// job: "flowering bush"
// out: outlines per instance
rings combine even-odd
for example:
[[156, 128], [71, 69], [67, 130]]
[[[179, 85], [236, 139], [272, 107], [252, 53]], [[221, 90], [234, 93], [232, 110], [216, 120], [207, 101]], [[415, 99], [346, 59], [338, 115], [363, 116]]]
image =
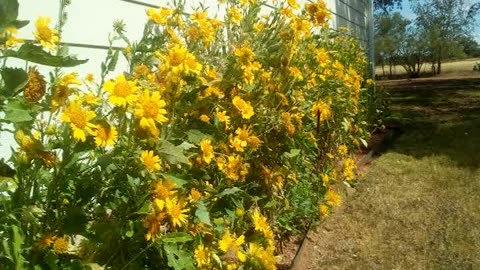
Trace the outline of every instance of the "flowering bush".
[[[145, 11], [148, 18], [141, 41], [133, 42], [126, 38], [121, 22], [116, 24], [114, 40], [123, 39], [129, 46], [122, 52], [130, 67], [122, 74], [111, 74], [121, 51], [110, 49], [98, 81], [89, 73], [83, 80], [75, 73], [65, 74], [57, 67], [47, 81], [37, 70], [35, 63], [53, 66], [73, 66], [85, 62], [63, 54], [59, 47], [59, 29], [51, 29], [49, 18], [39, 18], [36, 23], [35, 41], [22, 43], [15, 35], [16, 29], [27, 23], [17, 20], [15, 12], [2, 20], [0, 40], [2, 57], [16, 57], [30, 61], [27, 70], [2, 67], [1, 107], [5, 114], [1, 123], [13, 123], [18, 148], [7, 163], [2, 163], [2, 200], [0, 233], [4, 240], [0, 252], [2, 264], [12, 268], [56, 268], [166, 269], [275, 269], [278, 244], [286, 236], [306, 229], [306, 219], [314, 221], [326, 216], [342, 200], [331, 184], [355, 179], [355, 164], [350, 152], [365, 142], [367, 123], [368, 92], [362, 87], [366, 64], [362, 51], [351, 37], [328, 29], [329, 14], [323, 1], [311, 2], [302, 7], [293, 0], [287, 1], [231, 0], [218, 2], [225, 15], [221, 19], [210, 17], [206, 9], [200, 8], [187, 14], [184, 1], [176, 1], [174, 5]], [[62, 11], [68, 3], [62, 0]]]

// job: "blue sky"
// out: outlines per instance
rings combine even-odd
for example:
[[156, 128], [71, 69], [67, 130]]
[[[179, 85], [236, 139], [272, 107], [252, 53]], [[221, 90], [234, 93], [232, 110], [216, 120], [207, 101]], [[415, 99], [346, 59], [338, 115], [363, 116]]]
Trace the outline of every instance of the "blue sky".
[[[399, 10], [402, 15], [407, 18], [414, 21], [415, 17], [416, 17], [411, 8], [411, 4], [409, 0], [403, 0], [402, 4], [402, 8], [403, 9]], [[476, 24], [474, 27], [473, 33], [472, 34], [475, 39], [479, 42], [480, 42], [480, 14], [477, 14], [476, 19]], [[465, 2], [474, 2], [472, 1], [468, 1], [468, 0]]]

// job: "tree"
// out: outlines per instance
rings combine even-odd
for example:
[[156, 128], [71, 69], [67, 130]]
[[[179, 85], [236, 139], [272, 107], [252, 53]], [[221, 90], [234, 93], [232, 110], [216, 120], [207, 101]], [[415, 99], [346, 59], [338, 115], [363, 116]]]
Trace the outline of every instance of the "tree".
[[419, 78], [421, 70], [425, 62], [429, 59], [430, 55], [429, 48], [427, 45], [427, 41], [424, 37], [425, 33], [420, 29], [414, 26], [410, 26], [407, 31], [407, 34], [400, 44], [398, 44], [398, 60], [407, 73], [410, 78]]
[[385, 65], [389, 64], [389, 75], [392, 76], [392, 66], [398, 64], [398, 59], [399, 45], [406, 39], [407, 31], [407, 27], [410, 23], [410, 21], [403, 17], [399, 12], [391, 14], [386, 13], [377, 15], [375, 18], [375, 50], [376, 54], [375, 59], [377, 59], [377, 64], [382, 66], [383, 77], [385, 74]]
[[462, 45], [464, 53], [468, 57], [480, 57], [480, 45], [475, 39], [470, 36], [463, 36], [457, 41]]
[[441, 65], [443, 60], [457, 55], [461, 50], [461, 44], [458, 42], [461, 37], [468, 35], [472, 28], [474, 20], [473, 11], [475, 14], [474, 6], [470, 6], [463, 0], [421, 0], [412, 2], [414, 12], [417, 16], [416, 21], [417, 28], [424, 34], [424, 38], [428, 41], [426, 44], [430, 53], [432, 65], [432, 70], [434, 74], [441, 74]]
[[402, 0], [374, 0], [374, 7], [376, 12], [386, 14], [393, 10], [395, 8], [400, 8], [401, 6]]

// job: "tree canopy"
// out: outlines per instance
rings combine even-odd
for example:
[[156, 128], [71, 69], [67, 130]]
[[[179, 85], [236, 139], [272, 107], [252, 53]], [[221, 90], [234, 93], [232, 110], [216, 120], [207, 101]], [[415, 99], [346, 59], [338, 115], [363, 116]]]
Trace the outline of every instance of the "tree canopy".
[[376, 12], [384, 13], [388, 13], [394, 9], [394, 8], [398, 8], [401, 7], [402, 0], [374, 0], [374, 7]]
[[450, 58], [458, 55], [463, 50], [462, 46], [459, 42], [460, 38], [470, 34], [473, 26], [474, 18], [470, 13], [470, 7], [466, 1], [462, 0], [421, 0], [412, 2], [412, 8], [417, 17], [415, 22], [419, 30], [423, 32], [424, 38], [428, 40], [428, 46], [432, 57], [431, 61], [436, 63], [433, 73], [441, 73], [441, 64], [444, 59]]
[[478, 55], [478, 44], [471, 35], [475, 21], [475, 16], [480, 9], [480, 1], [474, 3], [470, 0], [410, 0], [410, 5], [416, 17], [411, 23], [398, 12], [393, 12], [396, 6], [401, 4], [401, 0], [382, 1], [378, 0], [374, 2], [376, 6], [375, 18], [375, 43], [377, 64], [381, 64], [385, 77], [385, 65], [390, 65], [390, 74], [392, 65], [402, 65], [411, 77], [417, 77], [424, 63], [431, 63], [432, 73], [437, 74], [441, 73], [443, 60]]

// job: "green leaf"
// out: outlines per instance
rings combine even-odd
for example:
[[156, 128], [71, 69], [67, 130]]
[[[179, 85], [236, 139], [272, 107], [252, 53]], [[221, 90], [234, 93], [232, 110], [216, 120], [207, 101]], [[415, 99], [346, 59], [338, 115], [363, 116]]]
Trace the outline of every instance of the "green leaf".
[[277, 201], [273, 200], [269, 201], [264, 207], [265, 208], [271, 208], [277, 205]]
[[25, 122], [33, 120], [33, 118], [30, 114], [30, 111], [26, 105], [18, 101], [10, 101], [5, 107], [5, 115], [4, 120], [14, 123]]
[[0, 95], [7, 97], [13, 96], [16, 92], [25, 87], [28, 81], [28, 75], [26, 71], [22, 69], [18, 68], [11, 68], [5, 67], [0, 70], [0, 74], [4, 82], [4, 87], [0, 91]]
[[57, 264], [59, 259], [58, 260], [58, 255], [56, 255], [53, 251], [49, 250], [45, 255], [43, 259], [47, 264], [49, 267], [49, 269], [56, 270], [54, 269], [58, 269], [58, 268]]
[[176, 186], [181, 188], [184, 185], [188, 182], [187, 180], [180, 178], [170, 174], [162, 173], [162, 175], [166, 180], [167, 178], [170, 180], [174, 183], [177, 185]]
[[15, 265], [15, 269], [24, 269], [24, 259], [22, 255], [22, 247], [24, 240], [21, 234], [20, 235], [20, 230], [16, 225], [12, 225], [13, 242], [12, 243], [12, 252], [13, 258]]
[[176, 164], [182, 163], [184, 164], [188, 164], [188, 159], [183, 153], [183, 148], [181, 147], [176, 146], [171, 143], [167, 141], [162, 141], [160, 145], [158, 150], [162, 158], [166, 159], [169, 163]]
[[104, 169], [109, 165], [112, 163], [112, 159], [113, 155], [112, 153], [110, 153], [102, 155], [97, 158], [97, 165]]
[[89, 270], [102, 270], [105, 268], [96, 263], [89, 263], [85, 265]]
[[9, 245], [9, 241], [5, 240], [2, 241], [2, 246], [3, 256], [12, 262], [13, 262], [13, 258], [11, 253]]
[[6, 195], [5, 192], [14, 192], [15, 190], [18, 186], [14, 180], [13, 178], [1, 177], [0, 175], [0, 197], [2, 193]]
[[202, 222], [208, 225], [211, 225], [210, 217], [209, 216], [209, 212], [204, 202], [202, 201], [200, 201], [197, 206], [197, 208], [195, 212], [196, 217]]
[[165, 243], [164, 248], [168, 262], [168, 265], [174, 269], [175, 270], [191, 270], [195, 269], [194, 262], [193, 258], [191, 253], [181, 250], [177, 244], [166, 244]]
[[16, 20], [18, 16], [18, 11], [19, 5], [17, 0], [4, 0], [0, 1], [0, 27], [8, 26], [11, 22]]
[[127, 174], [127, 180], [129, 184], [132, 189], [136, 189], [140, 183], [140, 179], [136, 177], [133, 177]]
[[8, 57], [13, 57], [36, 63], [49, 66], [60, 67], [73, 67], [84, 63], [89, 60], [80, 60], [73, 56], [56, 56], [49, 53], [43, 50], [42, 47], [35, 45], [31, 43], [25, 43], [17, 50], [19, 51], [8, 50], [3, 54]]
[[193, 240], [193, 236], [190, 235], [190, 234], [183, 232], [175, 232], [173, 233], [169, 233], [162, 237], [161, 240], [162, 242], [167, 243], [183, 243], [188, 242]]
[[361, 141], [365, 148], [368, 148], [368, 144], [367, 141], [362, 138], [359, 138], [360, 142]]
[[222, 197], [224, 196], [233, 194], [238, 192], [242, 190], [236, 187], [232, 187], [234, 188], [228, 188], [224, 190], [220, 193], [217, 196], [221, 198]]
[[290, 152], [285, 152], [283, 155], [287, 158], [292, 158], [299, 155], [300, 154], [300, 150], [298, 149], [291, 149]]
[[107, 68], [108, 71], [110, 72], [114, 71], [118, 61], [119, 55], [120, 50], [116, 50], [112, 58], [111, 58]]
[[67, 212], [65, 218], [63, 222], [63, 228], [62, 232], [72, 235], [75, 234], [82, 234], [86, 232], [86, 229], [88, 221], [87, 215], [86, 215], [84, 210], [80, 207], [72, 207], [67, 210]]
[[195, 148], [196, 146], [188, 142], [185, 141], [178, 146], [179, 147], [185, 150], [188, 150], [192, 148]]
[[3, 160], [0, 160], [0, 180], [2, 176], [3, 177], [9, 177], [7, 178], [13, 177], [16, 173], [16, 171], [10, 167], [10, 166], [3, 162]]
[[197, 144], [200, 143], [201, 140], [206, 138], [211, 139], [211, 136], [205, 134], [200, 131], [195, 129], [191, 129], [186, 132], [188, 139], [191, 143]]
[[22, 28], [27, 25], [28, 25], [30, 21], [26, 20], [16, 20], [12, 22], [11, 21], [10, 25], [13, 26], [18, 29]]

